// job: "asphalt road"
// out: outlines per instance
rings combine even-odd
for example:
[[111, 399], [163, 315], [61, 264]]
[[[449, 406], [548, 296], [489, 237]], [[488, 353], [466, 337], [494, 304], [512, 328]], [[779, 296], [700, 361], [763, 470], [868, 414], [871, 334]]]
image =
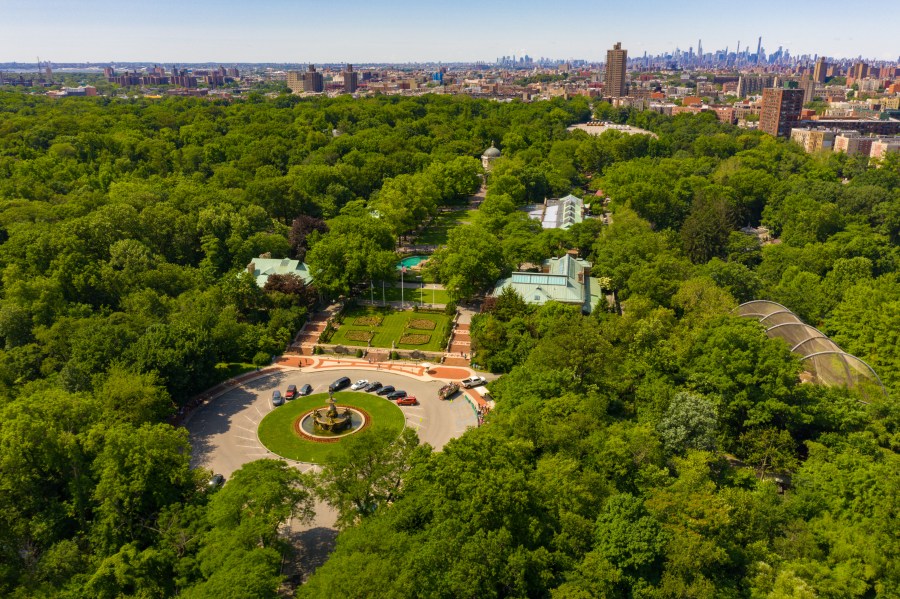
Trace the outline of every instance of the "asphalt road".
[[[274, 409], [270, 402], [272, 391], [277, 388], [284, 392], [289, 384], [302, 385], [308, 383], [313, 387], [313, 393], [324, 393], [331, 382], [342, 376], [348, 376], [354, 383], [358, 379], [376, 380], [403, 390], [419, 399], [419, 406], [401, 406], [406, 418], [406, 425], [416, 429], [422, 442], [427, 442], [438, 451], [451, 439], [460, 436], [467, 428], [478, 425], [472, 406], [459, 394], [451, 401], [438, 400], [438, 390], [444, 383], [437, 381], [424, 381], [395, 372], [330, 368], [319, 370], [284, 370], [253, 380], [227, 392], [197, 410], [186, 424], [193, 448], [192, 466], [205, 468], [228, 477], [244, 464], [255, 459], [280, 457], [267, 450], [257, 439], [257, 426], [264, 416]], [[304, 471], [314, 468], [311, 464], [286, 460]]]
[[[197, 410], [186, 423], [192, 445], [192, 467], [203, 467], [230, 478], [232, 473], [246, 463], [258, 459], [279, 457], [267, 450], [258, 440], [256, 431], [259, 421], [272, 410], [271, 393], [276, 388], [284, 392], [289, 384], [302, 385], [308, 383], [313, 387], [313, 393], [327, 392], [328, 385], [341, 376], [347, 376], [354, 382], [358, 379], [376, 380], [416, 396], [420, 402], [418, 406], [401, 406], [407, 425], [416, 429], [422, 442], [426, 442], [439, 450], [450, 440], [461, 435], [466, 429], [477, 425], [477, 419], [469, 402], [459, 393], [450, 402], [437, 399], [442, 382], [423, 380], [395, 372], [334, 368], [314, 370], [283, 370], [253, 380], [228, 391]], [[291, 561], [284, 569], [294, 583], [306, 578], [322, 564], [333, 550], [337, 532], [334, 526], [337, 515], [326, 503], [316, 501], [315, 516], [311, 522], [291, 521], [285, 530], [296, 550]], [[317, 468], [312, 464], [285, 460], [305, 472]]]

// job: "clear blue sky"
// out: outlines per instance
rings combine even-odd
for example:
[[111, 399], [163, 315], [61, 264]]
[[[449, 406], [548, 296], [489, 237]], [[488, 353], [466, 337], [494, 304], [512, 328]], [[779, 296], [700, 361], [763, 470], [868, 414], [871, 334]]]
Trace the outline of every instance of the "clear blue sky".
[[509, 54], [604, 60], [606, 49], [619, 40], [632, 56], [695, 46], [702, 37], [704, 50], [749, 45], [754, 51], [759, 34], [768, 53], [783, 45], [793, 53], [896, 60], [900, 51], [900, 8], [895, 0], [874, 0], [861, 4], [825, 0], [815, 3], [764, 0], [754, 3], [702, 0], [694, 2], [640, 1], [455, 0], [431, 1], [325, 0], [0, 0], [0, 61], [34, 62], [36, 56], [54, 61], [267, 62], [325, 62], [492, 61], [498, 56]]

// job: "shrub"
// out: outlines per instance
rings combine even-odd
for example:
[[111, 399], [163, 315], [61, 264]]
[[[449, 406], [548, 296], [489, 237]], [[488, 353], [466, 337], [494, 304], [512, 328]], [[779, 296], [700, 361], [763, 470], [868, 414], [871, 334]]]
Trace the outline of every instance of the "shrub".
[[455, 302], [452, 301], [445, 305], [444, 312], [449, 316], [454, 316], [457, 311], [457, 306]]
[[320, 336], [318, 341], [321, 343], [329, 343], [336, 329], [331, 323], [328, 323], [323, 331]]
[[399, 355], [397, 351], [391, 351], [390, 354], [390, 359], [393, 360], [397, 360], [399, 357]]
[[442, 334], [442, 341], [441, 346], [446, 348], [450, 340], [452, 332], [452, 322], [448, 321], [444, 323]]
[[356, 357], [358, 358], [362, 358], [363, 356], [363, 350], [361, 349], [357, 349], [356, 352]]
[[261, 351], [256, 353], [253, 357], [252, 361], [253, 365], [259, 368], [268, 364], [271, 360], [272, 356], [265, 352]]

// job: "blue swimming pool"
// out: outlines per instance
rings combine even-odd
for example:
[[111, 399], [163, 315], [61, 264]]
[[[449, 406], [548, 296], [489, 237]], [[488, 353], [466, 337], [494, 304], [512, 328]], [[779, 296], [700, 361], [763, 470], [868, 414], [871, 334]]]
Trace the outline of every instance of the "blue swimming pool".
[[398, 264], [397, 269], [404, 267], [410, 268], [414, 267], [418, 265], [422, 262], [427, 260], [429, 256], [409, 256], [402, 259]]

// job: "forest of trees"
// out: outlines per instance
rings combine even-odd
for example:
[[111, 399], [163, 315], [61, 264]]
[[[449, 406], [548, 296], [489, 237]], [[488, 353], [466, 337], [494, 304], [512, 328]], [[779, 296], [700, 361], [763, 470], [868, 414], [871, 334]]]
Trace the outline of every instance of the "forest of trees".
[[[810, 156], [794, 145], [720, 124], [713, 114], [666, 116], [595, 106], [595, 116], [653, 130], [660, 138], [608, 132], [597, 138], [565, 127], [592, 117], [587, 99], [503, 103], [447, 96], [247, 100], [74, 98], [55, 100], [17, 93], [0, 94], [0, 595], [19, 597], [275, 597], [287, 544], [278, 527], [289, 515], [304, 520], [318, 495], [339, 509], [341, 531], [333, 557], [296, 591], [298, 596], [585, 597], [895, 597], [900, 584], [897, 498], [900, 494], [896, 399], [900, 393], [900, 161], [895, 154], [877, 165], [838, 154]], [[487, 197], [471, 221], [454, 229], [428, 269], [459, 300], [476, 296], [513, 268], [576, 249], [608, 281], [619, 305], [587, 316], [561, 305], [531, 306], [509, 292], [473, 322], [473, 346], [483, 367], [506, 374], [490, 386], [498, 406], [482, 425], [434, 453], [409, 431], [396, 441], [362, 433], [315, 480], [278, 461], [250, 462], [216, 492], [207, 491], [208, 472], [190, 470], [187, 434], [165, 422], [196, 393], [229, 375], [234, 364], [264, 364], [283, 350], [319, 297], [346, 294], [359, 282], [393, 278], [398, 238], [478, 188], [481, 152], [495, 140], [503, 153], [488, 177]], [[782, 341], [768, 338], [758, 323], [732, 315], [736, 304], [758, 297], [779, 301], [875, 368], [889, 393], [863, 398], [847, 389], [800, 383], [801, 364]], [[584, 196], [600, 189], [612, 199], [612, 225], [592, 219], [567, 231], [543, 230], [518, 208], [571, 192]], [[245, 266], [261, 253], [306, 259], [317, 289], [284, 279], [260, 290]], [[747, 224], [767, 226], [781, 243], [764, 246], [737, 230]]]

